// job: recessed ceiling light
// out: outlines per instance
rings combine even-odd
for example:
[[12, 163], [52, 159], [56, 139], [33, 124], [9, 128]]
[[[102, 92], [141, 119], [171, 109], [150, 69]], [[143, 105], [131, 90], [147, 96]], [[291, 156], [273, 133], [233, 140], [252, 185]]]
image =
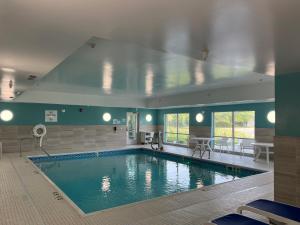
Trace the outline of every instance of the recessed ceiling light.
[[4, 72], [6, 72], [13, 73], [17, 71], [15, 69], [2, 67], [1, 70]]

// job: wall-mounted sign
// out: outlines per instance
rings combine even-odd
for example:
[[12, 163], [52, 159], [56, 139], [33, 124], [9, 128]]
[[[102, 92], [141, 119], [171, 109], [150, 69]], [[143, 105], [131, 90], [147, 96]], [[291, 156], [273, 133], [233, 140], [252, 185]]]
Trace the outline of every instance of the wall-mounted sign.
[[58, 116], [57, 111], [58, 110], [45, 110], [45, 122], [56, 122], [58, 121], [57, 114]]
[[121, 121], [117, 119], [113, 119], [113, 124], [116, 125], [121, 124]]

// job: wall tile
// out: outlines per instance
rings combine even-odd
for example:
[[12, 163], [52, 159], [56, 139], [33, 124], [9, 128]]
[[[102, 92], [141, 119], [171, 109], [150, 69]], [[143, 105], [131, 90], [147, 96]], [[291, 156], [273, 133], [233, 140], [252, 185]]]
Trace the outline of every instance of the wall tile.
[[275, 156], [274, 169], [275, 173], [274, 177], [275, 181], [275, 199], [279, 201], [285, 202], [291, 204], [300, 206], [300, 165], [299, 167], [300, 162], [299, 157], [300, 159], [300, 137], [287, 137], [275, 136]]

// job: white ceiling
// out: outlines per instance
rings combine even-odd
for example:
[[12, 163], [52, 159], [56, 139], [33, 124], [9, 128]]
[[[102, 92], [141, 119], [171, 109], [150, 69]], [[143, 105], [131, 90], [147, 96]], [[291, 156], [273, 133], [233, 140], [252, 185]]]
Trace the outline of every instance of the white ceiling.
[[[300, 5], [300, 0], [193, 0], [153, 0], [149, 1], [139, 0], [67, 0], [63, 1], [51, 0], [1, 0], [0, 5], [0, 67], [14, 68], [17, 72], [9, 74], [0, 71], [1, 87], [1, 94], [7, 86], [8, 75], [14, 80], [15, 89], [25, 90], [34, 82], [27, 82], [26, 77], [31, 74], [41, 77], [46, 75], [66, 59], [70, 55], [75, 55], [77, 49], [93, 36], [115, 41], [113, 43], [131, 43], [138, 46], [142, 46], [150, 51], [154, 50], [166, 55], [177, 54], [178, 58], [186, 56], [190, 61], [202, 59], [202, 49], [209, 49], [209, 54], [206, 63], [212, 68], [222, 67], [230, 71], [226, 82], [213, 81], [209, 84], [203, 84], [201, 88], [212, 88], [232, 85], [260, 82], [260, 77], [267, 80], [275, 74], [300, 70], [298, 61], [300, 53], [297, 49], [300, 39], [299, 13]], [[206, 80], [213, 80], [214, 73], [205, 73]], [[178, 85], [177, 90], [188, 90], [187, 86], [182, 87]], [[89, 86], [80, 85], [80, 89], [86, 90]], [[240, 69], [246, 74], [241, 80]], [[133, 94], [142, 93], [138, 91]]]
[[208, 89], [212, 89], [230, 87], [243, 84], [250, 84], [262, 82], [273, 82], [273, 76], [256, 73], [246, 67], [234, 67], [197, 60], [186, 56], [149, 49], [132, 43], [95, 38], [91, 38], [82, 46], [34, 85], [34, 90], [45, 91], [64, 92], [78, 94], [78, 93], [92, 95], [140, 97], [149, 98], [165, 96], [194, 91], [203, 91]]

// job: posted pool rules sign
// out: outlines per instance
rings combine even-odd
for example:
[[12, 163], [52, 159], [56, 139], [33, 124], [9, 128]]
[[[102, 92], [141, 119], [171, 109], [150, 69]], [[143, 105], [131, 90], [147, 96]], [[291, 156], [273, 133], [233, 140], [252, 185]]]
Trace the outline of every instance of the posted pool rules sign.
[[45, 110], [45, 122], [56, 122], [58, 121], [57, 114], [57, 110]]

